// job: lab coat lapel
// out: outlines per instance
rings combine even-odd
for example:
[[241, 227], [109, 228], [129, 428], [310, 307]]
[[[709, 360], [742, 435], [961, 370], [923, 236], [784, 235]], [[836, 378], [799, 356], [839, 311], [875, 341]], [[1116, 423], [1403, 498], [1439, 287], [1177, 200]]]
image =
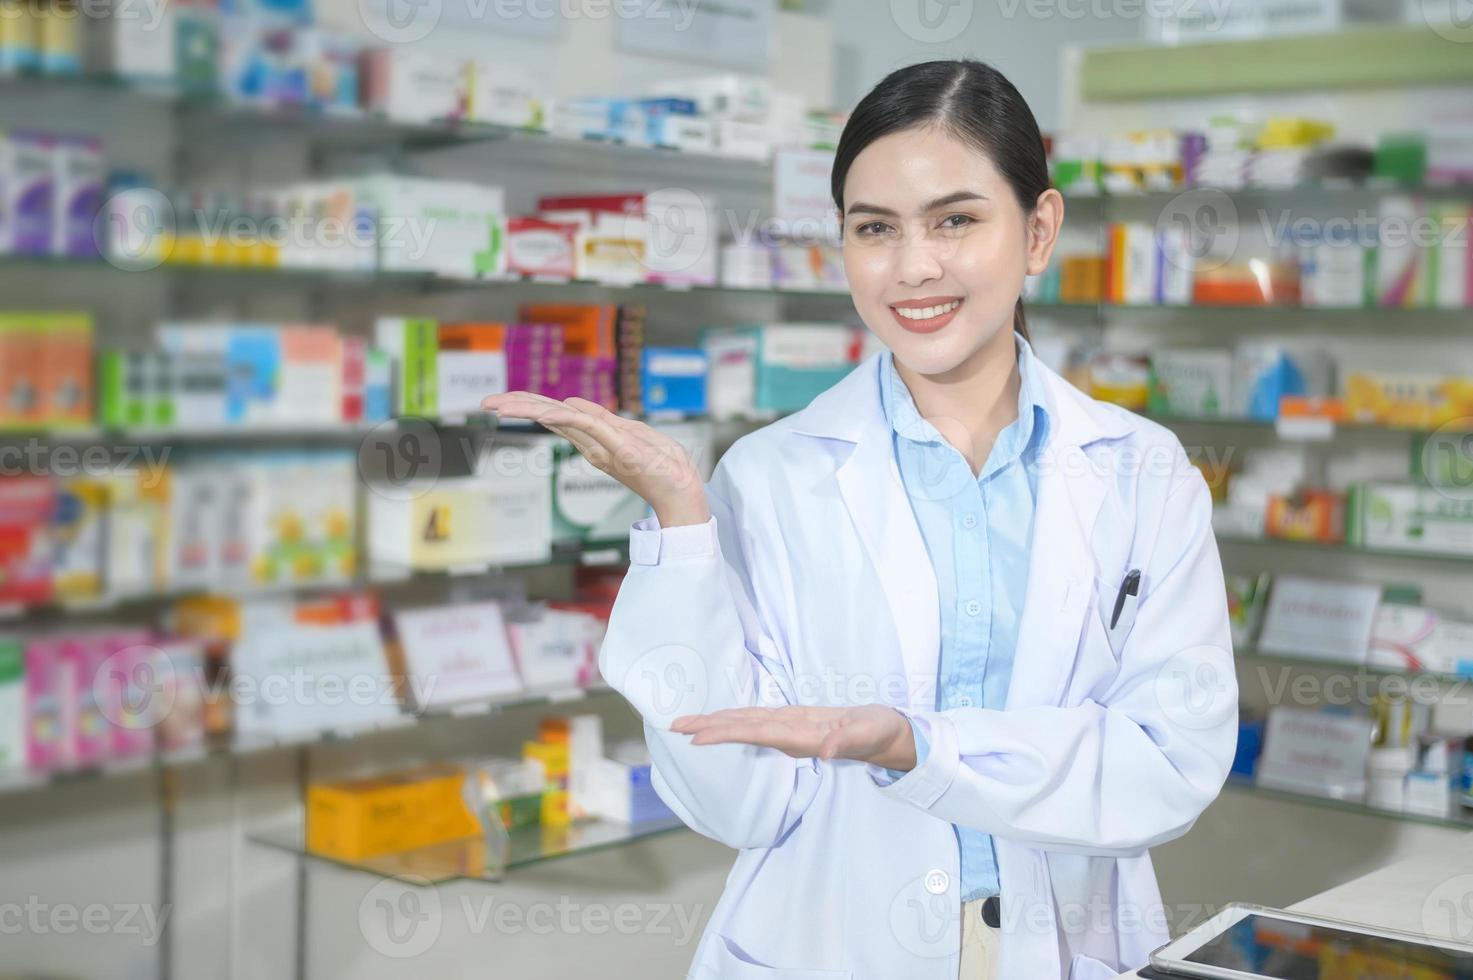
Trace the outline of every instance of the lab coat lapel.
[[836, 474], [841, 495], [877, 576], [896, 627], [909, 698], [921, 701], [907, 706], [932, 711], [939, 657], [939, 613], [935, 575], [897, 466], [887, 429], [872, 429], [861, 437]]
[[1082, 448], [1060, 440], [1059, 448], [1046, 448], [1039, 461], [1035, 515], [1024, 605], [1006, 707], [1011, 708], [1055, 705], [1068, 681], [1093, 586], [1095, 563], [1090, 542], [1093, 528], [1108, 486]]

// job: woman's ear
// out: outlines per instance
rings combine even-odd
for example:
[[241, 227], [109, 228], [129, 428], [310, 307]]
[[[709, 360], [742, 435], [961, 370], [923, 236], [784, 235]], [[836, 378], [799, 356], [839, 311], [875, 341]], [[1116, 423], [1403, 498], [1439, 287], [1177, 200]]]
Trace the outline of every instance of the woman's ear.
[[1034, 209], [1027, 219], [1027, 275], [1039, 275], [1047, 269], [1052, 252], [1057, 242], [1064, 215], [1064, 200], [1056, 189], [1048, 188], [1038, 196]]

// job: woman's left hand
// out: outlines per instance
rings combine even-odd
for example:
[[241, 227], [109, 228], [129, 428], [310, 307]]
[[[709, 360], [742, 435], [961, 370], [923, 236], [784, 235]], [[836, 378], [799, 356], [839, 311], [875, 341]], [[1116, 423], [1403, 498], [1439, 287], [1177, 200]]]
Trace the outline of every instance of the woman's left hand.
[[886, 705], [872, 704], [854, 707], [817, 707], [795, 706], [732, 708], [705, 714], [680, 716], [671, 723], [671, 731], [692, 735], [692, 745], [737, 742], [772, 747], [796, 758], [853, 759], [905, 772], [916, 765], [914, 735], [906, 717]]

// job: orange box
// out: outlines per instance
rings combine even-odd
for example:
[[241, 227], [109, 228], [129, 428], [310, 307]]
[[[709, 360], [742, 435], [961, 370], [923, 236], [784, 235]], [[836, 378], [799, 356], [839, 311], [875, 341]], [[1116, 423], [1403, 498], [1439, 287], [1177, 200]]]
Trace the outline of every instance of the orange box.
[[374, 778], [310, 785], [306, 795], [307, 847], [312, 853], [342, 860], [357, 860], [423, 848], [482, 835], [481, 825], [461, 794], [466, 775], [460, 767], [443, 764], [433, 764]]
[[46, 425], [74, 426], [91, 424], [93, 414], [93, 326], [91, 317], [85, 313], [36, 316], [41, 338], [42, 354], [41, 386], [40, 391], [42, 416]]
[[616, 340], [617, 306], [593, 304], [524, 304], [519, 311], [519, 317], [523, 322], [554, 324], [563, 327], [563, 353], [588, 357], [616, 358]]
[[489, 323], [464, 322], [462, 323], [442, 323], [438, 329], [438, 345], [440, 350], [479, 351], [502, 351], [505, 347], [507, 325], [503, 323]]
[[1290, 540], [1339, 543], [1344, 540], [1345, 518], [1345, 498], [1343, 494], [1327, 490], [1310, 490], [1297, 497], [1273, 496], [1269, 498], [1265, 522], [1265, 532], [1268, 537]]

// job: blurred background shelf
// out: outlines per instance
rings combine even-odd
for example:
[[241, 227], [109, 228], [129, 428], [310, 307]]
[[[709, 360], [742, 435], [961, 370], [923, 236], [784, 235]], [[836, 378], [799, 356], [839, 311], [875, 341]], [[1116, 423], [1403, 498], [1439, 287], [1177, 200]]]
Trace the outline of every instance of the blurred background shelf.
[[1259, 785], [1251, 779], [1234, 775], [1229, 777], [1225, 784], [1225, 789], [1264, 798], [1354, 814], [1429, 826], [1466, 830], [1473, 829], [1473, 812], [1458, 810], [1438, 815], [1376, 807], [1361, 800], [1336, 798]]
[[436, 884], [456, 880], [500, 881], [509, 873], [543, 863], [623, 846], [687, 828], [677, 819], [656, 819], [627, 823], [604, 819], [589, 819], [558, 827], [537, 824], [509, 831], [505, 867], [494, 867], [494, 860], [488, 859], [486, 843], [479, 838], [445, 843], [431, 847], [351, 861], [320, 855], [306, 848], [303, 829], [295, 825], [274, 827], [249, 834], [251, 841], [322, 864], [420, 884]]

